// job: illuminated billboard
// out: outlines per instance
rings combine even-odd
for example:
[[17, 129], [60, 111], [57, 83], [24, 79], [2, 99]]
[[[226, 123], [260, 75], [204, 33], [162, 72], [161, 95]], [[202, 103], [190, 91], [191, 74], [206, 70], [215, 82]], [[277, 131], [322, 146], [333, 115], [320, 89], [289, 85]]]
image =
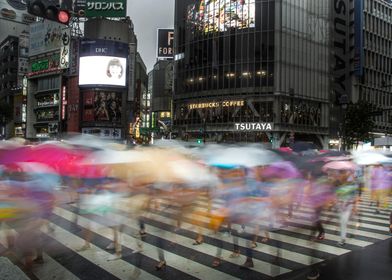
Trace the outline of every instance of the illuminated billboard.
[[84, 92], [84, 100], [83, 121], [90, 122], [102, 122], [121, 123], [122, 101], [122, 92], [111, 92], [101, 91], [93, 92], [95, 91]]
[[211, 32], [224, 32], [231, 28], [238, 29], [251, 28], [255, 27], [255, 0], [202, 0], [197, 3], [189, 6], [188, 7], [187, 21], [193, 29], [202, 31], [206, 33]]
[[160, 58], [173, 58], [173, 50], [174, 34], [174, 30], [172, 29], [158, 29], [157, 44], [158, 42], [157, 53], [157, 57]]
[[128, 48], [127, 44], [111, 41], [100, 40], [88, 41], [81, 41], [80, 51], [79, 74], [79, 86], [112, 86], [125, 87], [127, 79], [127, 64]]

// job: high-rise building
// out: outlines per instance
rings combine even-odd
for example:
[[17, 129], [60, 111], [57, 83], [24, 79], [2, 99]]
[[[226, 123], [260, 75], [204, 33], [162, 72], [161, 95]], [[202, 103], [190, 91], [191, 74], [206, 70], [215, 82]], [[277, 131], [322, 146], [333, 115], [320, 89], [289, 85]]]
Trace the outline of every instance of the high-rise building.
[[[79, 55], [81, 56], [80, 63], [85, 63], [86, 70], [85, 77], [87, 78], [96, 77], [95, 81], [81, 82], [82, 78], [81, 73], [79, 73], [79, 81], [83, 109], [81, 125], [82, 133], [95, 134], [102, 137], [123, 140], [129, 139], [132, 135], [129, 135], [130, 129], [140, 114], [140, 95], [146, 85], [146, 69], [143, 61], [137, 51], [137, 38], [134, 32], [134, 27], [132, 21], [128, 18], [117, 20], [112, 20], [104, 18], [97, 18], [89, 19], [85, 24], [84, 44], [88, 44], [89, 47], [86, 53]], [[95, 58], [116, 60], [121, 64], [122, 74], [112, 77], [101, 79], [90, 73], [97, 73], [99, 76]], [[108, 61], [108, 68], [103, 69], [103, 73], [110, 77]], [[92, 63], [86, 64], [89, 57]]]
[[330, 62], [330, 27], [331, 1], [319, 0], [266, 0], [207, 1], [177, 0], [175, 6], [175, 20], [174, 115], [174, 129], [184, 138], [192, 139], [200, 138], [200, 132], [207, 141], [222, 142], [258, 142], [271, 143], [275, 147], [288, 144], [294, 140], [310, 141], [315, 143], [320, 147], [327, 147], [329, 140]]
[[162, 128], [162, 132], [167, 134], [172, 124], [172, 115], [173, 83], [173, 60], [158, 60], [154, 66], [152, 73], [151, 109], [152, 114], [153, 126], [157, 128]]
[[25, 136], [26, 121], [26, 76], [28, 65], [28, 33], [24, 32], [17, 36], [9, 36], [0, 43], [0, 102], [1, 106], [0, 113], [0, 138], [23, 137]]
[[[392, 1], [388, 0], [354, 0], [355, 9], [354, 24], [355, 40], [354, 44], [355, 48], [354, 59], [354, 71], [352, 79], [352, 101], [365, 100], [373, 105], [377, 108], [385, 109], [392, 108], [392, 14]], [[375, 117], [375, 133], [388, 134], [392, 133], [392, 110], [385, 110], [381, 116]]]
[[71, 38], [69, 27], [54, 22], [46, 21], [37, 22], [30, 25], [29, 56], [28, 83], [27, 106], [27, 115], [26, 138], [37, 140], [60, 138], [62, 133], [66, 131], [67, 117], [67, 97], [68, 93], [67, 76], [69, 68], [69, 57]]
[[[28, 24], [35, 21], [35, 17], [28, 14], [26, 8], [24, 1], [13, 1], [5, 0], [0, 2], [0, 40], [1, 44], [0, 51], [1, 60], [0, 71], [0, 103], [2, 107], [0, 114], [0, 138], [20, 137], [24, 137], [25, 133], [26, 119], [26, 99], [25, 101], [26, 88], [23, 77], [27, 71], [28, 55]], [[9, 116], [6, 118], [2, 117], [6, 112]]]

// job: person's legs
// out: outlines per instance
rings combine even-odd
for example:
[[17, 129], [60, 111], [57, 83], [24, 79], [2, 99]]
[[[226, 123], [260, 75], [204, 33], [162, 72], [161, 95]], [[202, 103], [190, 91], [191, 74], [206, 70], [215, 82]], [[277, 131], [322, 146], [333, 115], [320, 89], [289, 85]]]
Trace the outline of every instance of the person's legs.
[[216, 249], [217, 247], [216, 255], [214, 260], [212, 264], [213, 267], [216, 267], [220, 265], [221, 263], [222, 251], [223, 245], [222, 236], [219, 229], [216, 232], [217, 242], [218, 240], [217, 244]]
[[246, 257], [247, 257], [245, 263], [240, 267], [245, 268], [250, 268], [254, 266], [253, 261], [253, 254], [252, 243], [250, 240], [247, 240]]
[[340, 215], [340, 222], [341, 226], [340, 230], [341, 230], [340, 234], [341, 240], [339, 244], [344, 246], [347, 234], [347, 225], [351, 214], [352, 206], [353, 205], [347, 205], [343, 210]]

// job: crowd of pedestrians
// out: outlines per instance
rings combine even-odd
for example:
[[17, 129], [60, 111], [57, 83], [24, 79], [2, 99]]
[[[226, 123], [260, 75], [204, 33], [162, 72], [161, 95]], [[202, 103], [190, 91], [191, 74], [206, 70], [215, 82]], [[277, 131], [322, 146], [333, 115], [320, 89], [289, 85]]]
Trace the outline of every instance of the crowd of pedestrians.
[[[348, 238], [347, 229], [349, 221], [360, 221], [360, 209], [358, 205], [364, 192], [369, 193], [377, 213], [390, 209], [389, 201], [391, 193], [392, 171], [388, 155], [378, 153], [374, 151], [355, 155], [329, 151], [314, 151], [305, 155], [287, 150], [268, 150], [261, 147], [215, 146], [194, 149], [166, 147], [141, 148], [128, 150], [124, 147], [82, 145], [73, 141], [32, 145], [8, 142], [0, 144], [0, 221], [6, 242], [4, 255], [15, 254], [29, 270], [34, 263], [43, 263], [45, 246], [43, 242], [43, 232], [50, 233], [55, 230], [51, 225], [51, 216], [56, 205], [67, 203], [75, 206], [79, 210], [75, 215], [75, 223], [80, 223], [81, 216], [93, 221], [96, 216], [104, 217], [104, 226], [112, 229], [113, 237], [106, 249], [114, 251], [111, 260], [122, 259], [122, 233], [129, 220], [119, 218], [118, 211], [125, 213], [130, 219], [138, 221], [137, 244], [138, 251], [143, 251], [143, 240], [149, 233], [145, 221], [150, 215], [169, 209], [175, 213], [174, 234], [181, 229], [184, 222], [193, 224], [195, 233], [194, 246], [203, 246], [206, 235], [213, 235], [218, 241], [216, 254], [211, 267], [219, 267], [222, 263], [223, 238], [232, 238], [233, 249], [230, 258], [237, 258], [244, 253], [247, 259], [240, 268], [249, 269], [254, 268], [253, 257], [254, 249], [270, 241], [270, 233], [285, 228], [294, 217], [295, 209], [306, 207], [312, 211], [308, 221], [312, 226], [311, 242], [323, 242], [326, 235], [321, 217], [325, 211], [334, 211], [338, 217], [340, 237], [338, 245], [344, 247]], [[83, 223], [85, 244], [80, 244], [79, 252], [91, 249], [90, 243], [94, 233], [91, 224]], [[156, 270], [163, 270], [167, 264], [162, 246], [158, 246]], [[316, 265], [307, 278], [316, 279], [320, 276]], [[246, 239], [246, 250], [242, 253], [239, 238]], [[392, 212], [389, 230], [392, 234]]]

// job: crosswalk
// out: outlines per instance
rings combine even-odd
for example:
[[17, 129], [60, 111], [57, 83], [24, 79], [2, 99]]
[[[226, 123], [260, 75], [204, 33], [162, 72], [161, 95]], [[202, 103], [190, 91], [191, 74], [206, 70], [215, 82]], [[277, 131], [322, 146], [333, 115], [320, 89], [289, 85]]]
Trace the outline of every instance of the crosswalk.
[[[183, 214], [181, 228], [176, 228], [177, 208], [162, 200], [159, 211], [152, 211], [145, 215], [147, 236], [142, 239], [138, 236], [139, 226], [137, 218], [129, 215], [125, 204], [121, 203], [116, 204], [114, 213], [110, 217], [97, 215], [81, 215], [75, 204], [61, 204], [56, 207], [48, 221], [54, 232], [48, 232], [46, 228], [42, 229], [45, 241], [45, 264], [35, 265], [33, 271], [36, 278], [42, 280], [57, 279], [71, 280], [84, 279], [269, 279], [302, 269], [307, 267], [368, 246], [391, 237], [388, 232], [390, 208], [382, 209], [380, 213], [375, 213], [377, 208], [371, 205], [369, 194], [364, 194], [359, 206], [360, 214], [352, 218], [348, 226], [349, 239], [344, 247], [338, 246], [339, 236], [339, 217], [337, 212], [324, 210], [322, 214], [322, 221], [326, 232], [325, 240], [317, 242], [309, 241], [312, 230], [311, 216], [313, 212], [308, 205], [304, 204], [294, 210], [293, 215], [284, 226], [270, 232], [270, 240], [266, 243], [259, 242], [257, 247], [253, 249], [254, 268], [248, 269], [239, 269], [246, 259], [246, 249], [256, 226], [267, 227], [269, 222], [261, 221], [257, 224], [247, 225], [243, 233], [235, 232], [232, 236], [213, 232], [208, 229], [207, 201], [202, 198], [196, 200], [193, 213]], [[121, 235], [122, 257], [116, 260], [111, 260], [114, 252], [106, 250], [106, 246], [113, 240], [113, 230], [106, 226], [109, 218], [126, 224]], [[84, 245], [84, 230], [88, 228], [94, 235], [90, 249], [83, 251], [76, 250]], [[159, 260], [158, 249], [164, 254], [167, 264], [165, 269], [157, 271], [155, 266]], [[241, 253], [238, 258], [229, 258], [233, 248], [233, 238], [237, 238]], [[212, 263], [218, 251], [218, 247], [222, 249], [222, 265], [213, 268]], [[204, 236], [204, 243], [194, 247], [193, 242], [200, 230]], [[0, 247], [5, 245], [4, 234], [0, 231]], [[212, 203], [213, 208], [220, 207], [219, 203]]]

